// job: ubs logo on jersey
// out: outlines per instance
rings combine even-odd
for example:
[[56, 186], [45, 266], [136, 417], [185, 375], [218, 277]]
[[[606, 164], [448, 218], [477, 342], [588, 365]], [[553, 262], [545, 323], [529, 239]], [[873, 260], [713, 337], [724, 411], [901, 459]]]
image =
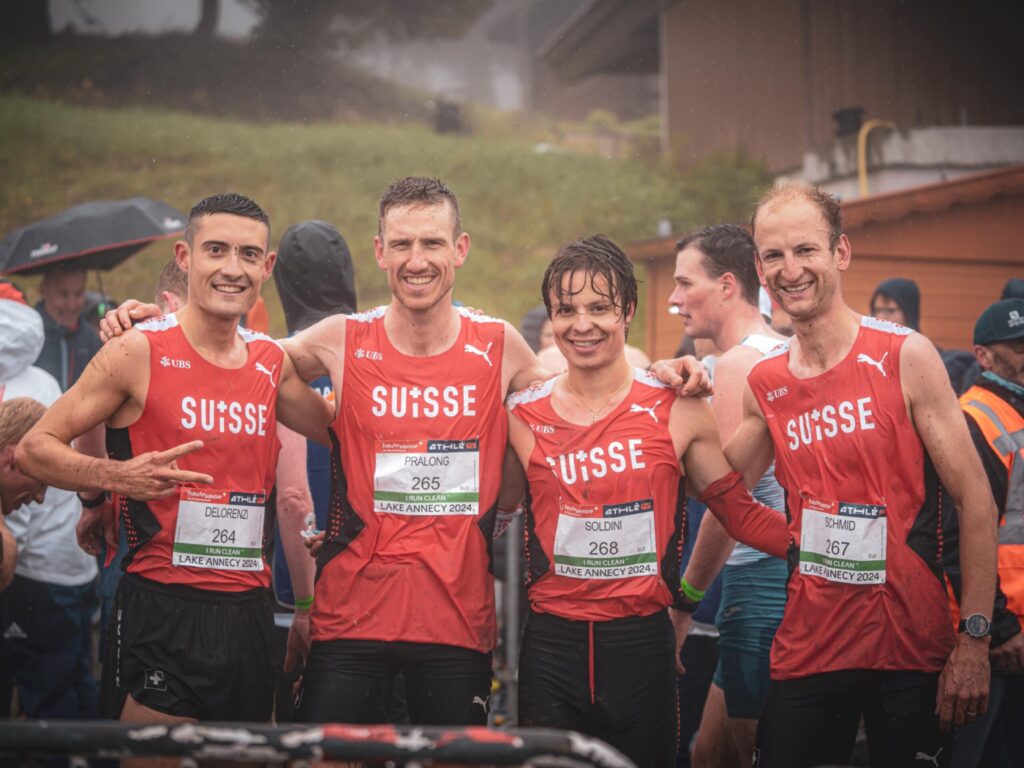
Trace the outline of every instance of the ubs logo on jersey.
[[618, 474], [630, 470], [644, 469], [647, 465], [643, 459], [642, 439], [630, 439], [625, 441], [611, 441], [605, 446], [595, 446], [588, 451], [580, 450], [554, 457], [546, 457], [546, 461], [555, 473], [567, 485], [573, 485], [578, 481], [589, 482], [591, 478], [602, 478], [610, 471]]
[[788, 387], [785, 386], [772, 390], [767, 391], [765, 397], [768, 402], [773, 402], [775, 399], [780, 398], [788, 394]]
[[464, 385], [460, 387], [453, 386], [439, 387], [430, 386], [422, 388], [402, 386], [392, 387], [378, 386], [373, 388], [371, 395], [373, 403], [371, 410], [372, 414], [377, 417], [390, 416], [401, 418], [435, 418], [441, 415], [452, 417], [458, 416], [475, 417], [477, 413], [475, 408], [476, 400], [476, 385]]
[[265, 404], [245, 403], [207, 398], [198, 398], [187, 396], [181, 400], [181, 427], [190, 430], [197, 429], [205, 432], [227, 434], [243, 434], [257, 436], [266, 436], [269, 419], [269, 407]]
[[172, 359], [165, 355], [160, 360], [161, 367], [171, 367], [179, 369], [190, 369], [190, 361], [188, 360]]
[[383, 356], [381, 352], [374, 350], [366, 350], [362, 348], [357, 348], [354, 353], [355, 358], [360, 359], [368, 359], [372, 361], [383, 361]]
[[873, 416], [871, 396], [852, 401], [841, 401], [838, 405], [828, 404], [800, 414], [794, 419], [790, 419], [786, 425], [786, 434], [789, 439], [787, 444], [791, 451], [827, 439], [835, 438], [841, 433], [851, 434], [857, 431], [865, 431], [877, 429]]
[[534, 424], [530, 423], [529, 426], [534, 433], [543, 434], [555, 434], [555, 428], [553, 425], [545, 424]]

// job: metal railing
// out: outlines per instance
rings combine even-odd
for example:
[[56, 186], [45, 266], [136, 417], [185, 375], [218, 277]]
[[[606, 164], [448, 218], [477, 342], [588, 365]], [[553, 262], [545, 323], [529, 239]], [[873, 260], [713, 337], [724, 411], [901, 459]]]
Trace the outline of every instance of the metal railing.
[[130, 724], [105, 721], [29, 720], [0, 722], [0, 754], [22, 757], [72, 756], [114, 758], [145, 757], [171, 757], [189, 761], [222, 760], [268, 762], [333, 760], [349, 762], [386, 763], [397, 766], [427, 766], [435, 764], [471, 766], [548, 766], [604, 768], [634, 768], [633, 763], [601, 740], [572, 732], [541, 729], [498, 731], [480, 727], [456, 728], [374, 725], [271, 725], [234, 723]]

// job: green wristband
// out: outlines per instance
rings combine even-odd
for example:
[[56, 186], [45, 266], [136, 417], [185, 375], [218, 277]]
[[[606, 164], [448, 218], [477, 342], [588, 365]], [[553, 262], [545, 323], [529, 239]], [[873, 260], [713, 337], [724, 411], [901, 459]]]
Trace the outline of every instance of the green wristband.
[[696, 603], [700, 601], [704, 596], [706, 592], [697, 589], [688, 583], [684, 577], [680, 577], [680, 589], [684, 596], [689, 600]]
[[295, 606], [296, 610], [309, 610], [312, 606], [315, 598], [311, 595], [307, 597], [300, 597], [295, 599]]

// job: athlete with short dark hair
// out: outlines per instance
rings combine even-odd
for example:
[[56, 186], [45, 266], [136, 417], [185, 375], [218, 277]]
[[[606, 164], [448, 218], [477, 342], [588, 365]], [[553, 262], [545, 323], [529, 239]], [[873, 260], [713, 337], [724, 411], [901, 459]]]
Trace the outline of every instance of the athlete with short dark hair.
[[[693, 609], [678, 580], [685, 512], [679, 460], [682, 456], [688, 479], [698, 491], [731, 470], [721, 451], [716, 424], [704, 399], [681, 398], [651, 375], [629, 365], [624, 355], [626, 335], [636, 309], [637, 291], [631, 263], [612, 241], [598, 234], [566, 245], [549, 265], [542, 282], [556, 342], [568, 362], [568, 372], [510, 397], [509, 435], [514, 457], [507, 466], [504, 505], [518, 496], [515, 469], [525, 470], [527, 485], [527, 574], [531, 609], [522, 645], [520, 673], [520, 725], [574, 729], [601, 737], [643, 766], [675, 766], [678, 732], [678, 706], [675, 680], [676, 658], [685, 634], [677, 636], [665, 608]], [[739, 488], [729, 500], [749, 512], [756, 504]], [[764, 546], [783, 554], [788, 542], [783, 538]]]
[[[786, 603], [787, 562], [731, 540], [713, 515], [705, 515], [684, 578], [696, 594], [705, 591], [721, 568], [722, 594], [717, 617], [719, 658], [693, 750], [694, 762], [701, 765], [748, 765], [753, 751], [757, 725], [769, 684], [770, 649]], [[756, 247], [750, 235], [739, 226], [728, 224], [708, 226], [678, 240], [674, 277], [676, 286], [668, 302], [678, 308], [688, 338], [710, 339], [722, 353], [715, 363], [715, 391], [711, 405], [724, 441], [728, 439], [741, 421], [746, 377], [756, 362], [785, 339], [770, 328], [759, 310], [759, 281], [756, 269]], [[771, 467], [752, 490], [754, 497], [776, 510], [784, 509], [783, 494]]]
[[[192, 211], [185, 239], [174, 244], [177, 264], [188, 273], [188, 304], [175, 314], [159, 317], [117, 337], [100, 350], [78, 382], [54, 405], [22, 443], [17, 458], [29, 473], [59, 487], [118, 494], [130, 548], [118, 594], [104, 671], [106, 708], [111, 716], [137, 722], [178, 722], [204, 719], [268, 721], [273, 711], [272, 615], [268, 595], [270, 574], [264, 551], [270, 522], [264, 510], [273, 489], [278, 449], [276, 419], [309, 436], [322, 435], [331, 413], [325, 401], [300, 382], [287, 356], [272, 339], [239, 328], [239, 318], [251, 307], [274, 265], [266, 216], [252, 201], [239, 195], [219, 195], [200, 202]], [[76, 436], [106, 421], [111, 460], [77, 454], [69, 445]]]

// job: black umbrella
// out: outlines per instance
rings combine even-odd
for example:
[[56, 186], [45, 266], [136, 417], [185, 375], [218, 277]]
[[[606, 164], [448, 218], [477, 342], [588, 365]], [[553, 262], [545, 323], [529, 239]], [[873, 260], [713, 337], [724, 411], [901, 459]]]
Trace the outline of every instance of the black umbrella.
[[141, 197], [118, 201], [98, 201], [75, 206], [57, 215], [13, 231], [0, 244], [0, 268], [4, 274], [29, 274], [40, 271], [56, 263], [72, 263], [85, 269], [107, 270], [112, 268], [153, 241], [182, 234], [187, 218], [176, 209], [161, 202]]

